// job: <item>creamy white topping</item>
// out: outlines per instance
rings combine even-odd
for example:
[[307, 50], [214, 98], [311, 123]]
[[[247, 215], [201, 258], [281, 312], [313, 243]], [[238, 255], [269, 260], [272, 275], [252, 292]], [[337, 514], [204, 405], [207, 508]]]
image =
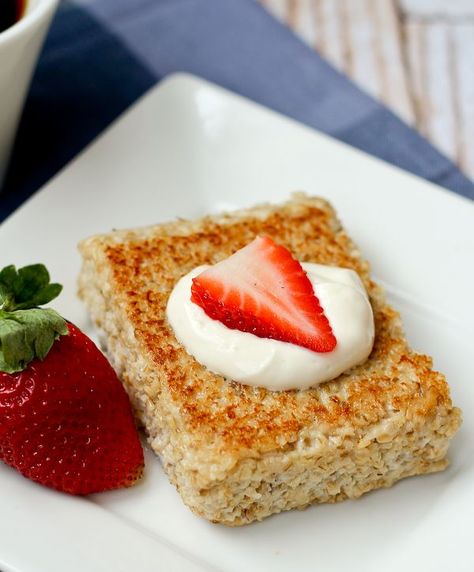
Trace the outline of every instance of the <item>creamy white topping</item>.
[[352, 270], [309, 263], [302, 263], [338, 342], [333, 352], [318, 353], [290, 343], [258, 337], [253, 334], [230, 329], [220, 322], [209, 318], [201, 307], [191, 301], [191, 291], [192, 279], [205, 270], [207, 266], [198, 267], [185, 276], [177, 283], [170, 296], [167, 307], [167, 318], [177, 338], [183, 345], [188, 353], [214, 373], [244, 384], [263, 387], [273, 390], [304, 389], [335, 378], [348, 369], [366, 360], [372, 350], [374, 338], [374, 325], [372, 309], [365, 289], [358, 275]]

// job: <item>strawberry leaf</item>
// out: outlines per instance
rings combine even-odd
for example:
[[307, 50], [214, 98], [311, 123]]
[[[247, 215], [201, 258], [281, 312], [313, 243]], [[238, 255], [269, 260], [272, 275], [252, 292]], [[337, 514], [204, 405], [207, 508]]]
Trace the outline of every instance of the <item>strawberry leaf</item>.
[[35, 358], [42, 360], [46, 357], [54, 342], [61, 335], [67, 335], [68, 329], [66, 321], [53, 309], [38, 309], [20, 310], [12, 312], [0, 311], [0, 370], [9, 373], [15, 373], [21, 371]]
[[17, 279], [17, 273], [15, 267], [12, 265], [5, 267], [0, 271], [0, 309], [5, 308], [5, 309], [11, 307], [14, 303], [15, 296], [14, 292], [15, 283]]
[[14, 265], [5, 266], [0, 272], [0, 370], [9, 373], [13, 373], [21, 371], [35, 358], [42, 360], [46, 357], [54, 342], [61, 335], [65, 335], [69, 332], [66, 322], [56, 311], [49, 309], [42, 309], [37, 307], [52, 301], [61, 291], [62, 285], [50, 282], [49, 272], [43, 264], [35, 264], [22, 267], [18, 271]]
[[43, 305], [47, 303], [58, 296], [62, 289], [62, 285], [55, 283], [51, 283], [53, 284], [48, 284], [41, 289], [37, 291], [29, 298], [23, 302], [16, 302], [15, 309], [19, 310], [31, 308], [37, 306]]
[[50, 283], [50, 279], [49, 272], [43, 264], [35, 264], [23, 267], [17, 270], [14, 265], [7, 266], [0, 271], [0, 309], [8, 312], [25, 309], [34, 308], [40, 305], [46, 304], [59, 295], [62, 289], [62, 285], [55, 283]]

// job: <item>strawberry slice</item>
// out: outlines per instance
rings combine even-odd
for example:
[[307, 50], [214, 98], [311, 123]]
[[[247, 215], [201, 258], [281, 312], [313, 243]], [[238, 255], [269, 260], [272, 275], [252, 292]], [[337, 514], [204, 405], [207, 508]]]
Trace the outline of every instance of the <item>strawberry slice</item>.
[[32, 265], [17, 270], [12, 265], [0, 271], [0, 459], [27, 477], [43, 485], [71, 494], [82, 495], [129, 486], [139, 479], [143, 471], [144, 457], [127, 394], [107, 359], [86, 335], [50, 308], [37, 308], [55, 297], [62, 290], [59, 284], [49, 284], [49, 274], [43, 265]]
[[202, 308], [208, 316], [223, 323], [228, 328], [250, 333], [262, 338], [270, 338], [298, 345], [313, 351], [323, 353], [332, 351], [337, 343], [328, 320], [314, 292], [312, 284], [298, 261], [293, 258], [290, 252], [267, 237], [258, 237], [249, 244], [226, 259], [213, 266], [194, 278], [191, 291], [191, 300]]

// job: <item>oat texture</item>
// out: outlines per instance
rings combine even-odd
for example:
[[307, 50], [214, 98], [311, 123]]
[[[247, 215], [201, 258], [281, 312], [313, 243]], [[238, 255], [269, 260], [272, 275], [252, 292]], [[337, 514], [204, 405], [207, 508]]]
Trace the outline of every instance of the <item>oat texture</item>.
[[[313, 504], [355, 498], [375, 488], [388, 487], [401, 478], [445, 469], [448, 444], [461, 423], [460, 410], [452, 405], [445, 376], [433, 370], [430, 357], [413, 352], [406, 342], [398, 313], [387, 304], [382, 289], [371, 280], [369, 266], [341, 226], [331, 206], [323, 199], [298, 194], [282, 205], [263, 205], [242, 211], [191, 221], [179, 221], [138, 229], [114, 232], [85, 239], [80, 245], [83, 262], [78, 291], [103, 337], [107, 354], [130, 395], [136, 415], [146, 432], [152, 449], [160, 456], [164, 469], [186, 503], [194, 512], [212, 521], [234, 526], [246, 524], [278, 512]], [[290, 250], [298, 260], [355, 269], [367, 288], [374, 311], [376, 334], [374, 348], [368, 360], [332, 381], [308, 390], [276, 392], [242, 385], [213, 374], [193, 359], [176, 339], [166, 319], [165, 310], [169, 295], [177, 280], [197, 266], [216, 263], [250, 242], [258, 235], [267, 235]]]

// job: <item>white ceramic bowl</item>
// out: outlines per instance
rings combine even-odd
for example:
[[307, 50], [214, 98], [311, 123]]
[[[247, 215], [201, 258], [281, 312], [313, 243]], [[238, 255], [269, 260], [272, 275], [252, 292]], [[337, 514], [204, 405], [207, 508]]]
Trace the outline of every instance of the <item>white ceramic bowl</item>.
[[0, 33], [0, 189], [4, 178], [13, 143], [16, 130], [28, 88], [37, 59], [47, 31], [59, 0], [28, 0], [24, 16], [12, 26]]

